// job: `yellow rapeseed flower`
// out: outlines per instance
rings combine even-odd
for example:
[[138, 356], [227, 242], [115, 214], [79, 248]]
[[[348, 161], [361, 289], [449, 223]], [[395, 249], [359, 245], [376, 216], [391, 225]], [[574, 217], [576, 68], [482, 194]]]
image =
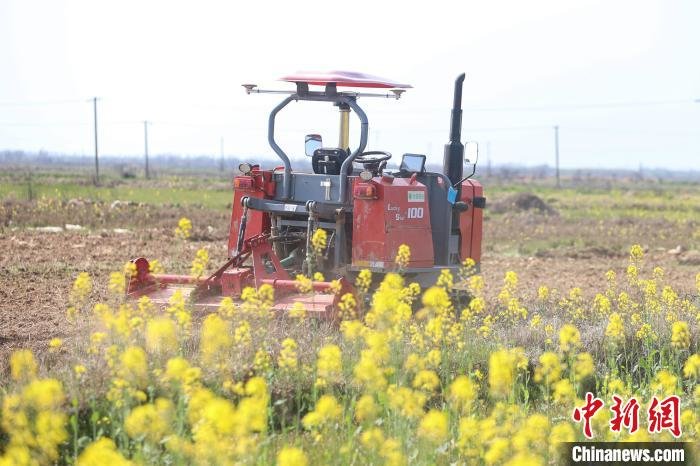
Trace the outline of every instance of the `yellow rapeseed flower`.
[[426, 396], [421, 392], [412, 390], [407, 387], [398, 387], [395, 385], [388, 386], [387, 393], [386, 391], [389, 401], [389, 406], [394, 410], [400, 412], [404, 417], [413, 418], [423, 415], [423, 410], [426, 400]]
[[452, 404], [457, 412], [465, 413], [469, 411], [474, 401], [477, 397], [478, 391], [478, 387], [466, 375], [460, 375], [450, 384], [448, 395], [448, 399]]
[[489, 357], [489, 370], [488, 377], [489, 385], [492, 396], [497, 397], [506, 397], [511, 394], [514, 388], [515, 378], [517, 374], [518, 356], [514, 351], [506, 349], [501, 349], [491, 353]]
[[411, 254], [410, 247], [405, 244], [401, 244], [398, 249], [395, 259], [395, 262], [400, 269], [404, 269], [408, 267], [411, 258]]
[[175, 357], [168, 360], [166, 364], [166, 369], [162, 379], [167, 382], [174, 382], [181, 385], [186, 390], [193, 386], [198, 382], [201, 375], [201, 369], [197, 367], [192, 367], [188, 361], [181, 357]]
[[191, 236], [192, 228], [192, 224], [191, 220], [183, 216], [178, 222], [178, 226], [174, 229], [175, 236], [183, 240], [187, 240]]
[[341, 318], [344, 320], [351, 320], [357, 318], [357, 301], [353, 293], [346, 293], [342, 295], [340, 300], [337, 305], [339, 309]]
[[224, 320], [218, 314], [212, 313], [207, 316], [202, 324], [200, 335], [200, 354], [205, 366], [222, 363], [228, 359], [228, 352], [232, 347], [233, 340], [230, 331], [230, 326], [229, 322]]
[[406, 466], [407, 461], [404, 455], [401, 451], [401, 445], [397, 439], [388, 437], [380, 447], [379, 455], [384, 459], [386, 466]]
[[442, 411], [435, 410], [431, 410], [424, 415], [419, 424], [418, 431], [418, 437], [425, 439], [433, 443], [440, 444], [446, 441], [449, 436], [449, 422], [447, 413]]
[[329, 344], [318, 350], [318, 357], [316, 365], [317, 369], [317, 375], [321, 383], [317, 382], [320, 386], [324, 386], [328, 383], [338, 381], [342, 373], [342, 354], [340, 349], [337, 345]]
[[262, 373], [266, 372], [270, 370], [272, 364], [272, 360], [270, 354], [264, 349], [261, 348], [256, 351], [253, 365], [256, 373]]
[[297, 365], [297, 345], [295, 341], [291, 338], [287, 338], [282, 341], [282, 349], [280, 352], [278, 359], [278, 365], [280, 369], [285, 370], [291, 370], [296, 369]]
[[306, 466], [309, 464], [306, 456], [304, 452], [300, 448], [294, 447], [283, 447], [280, 451], [277, 456], [277, 466]]
[[191, 315], [186, 305], [185, 298], [180, 289], [176, 289], [172, 296], [168, 299], [168, 306], [165, 310], [174, 317], [177, 322], [178, 326], [181, 330], [188, 330], [191, 325]]
[[57, 352], [61, 350], [63, 344], [63, 340], [60, 338], [55, 337], [50, 340], [49, 345], [49, 351], [53, 353]]
[[124, 294], [126, 287], [126, 279], [125, 275], [121, 272], [112, 272], [109, 277], [108, 288], [109, 292], [116, 296], [120, 296]]
[[487, 465], [492, 465], [500, 463], [506, 459], [509, 450], [510, 442], [507, 438], [498, 437], [491, 442], [490, 446], [484, 455], [483, 459]]
[[440, 381], [437, 375], [434, 371], [430, 370], [420, 370], [416, 375], [412, 383], [413, 388], [421, 390], [428, 393], [431, 393], [437, 389], [440, 385]]
[[535, 454], [528, 452], [519, 452], [511, 458], [506, 462], [505, 461], [504, 466], [543, 466], [546, 464], [543, 458]]
[[113, 440], [108, 438], [102, 437], [87, 446], [83, 452], [79, 456], [77, 460], [77, 466], [102, 466], [106, 465], [115, 466], [133, 466], [132, 462], [123, 457], [117, 449]]
[[609, 321], [605, 333], [611, 344], [617, 345], [623, 342], [625, 334], [624, 331], [624, 324], [622, 318], [619, 313], [614, 313], [610, 314]]
[[436, 282], [436, 286], [444, 288], [448, 292], [452, 289], [454, 282], [453, 276], [449, 269], [442, 269], [438, 278]]
[[149, 261], [149, 272], [153, 274], [162, 274], [166, 271], [165, 270], [162, 264], [157, 259], [153, 259]]
[[323, 395], [317, 402], [314, 410], [305, 415], [302, 421], [303, 426], [308, 429], [316, 429], [335, 421], [339, 420], [342, 414], [342, 408], [337, 401], [332, 395]]
[[323, 229], [319, 228], [314, 231], [312, 236], [311, 243], [312, 249], [315, 255], [323, 255], [327, 242], [327, 232]]
[[190, 274], [195, 277], [201, 277], [204, 273], [209, 262], [209, 254], [207, 248], [200, 248], [196, 253], [195, 259], [193, 261], [191, 267]]
[[648, 323], [643, 323], [639, 329], [636, 333], [637, 339], [644, 341], [655, 341], [658, 339], [658, 335], [654, 331], [652, 326]]
[[687, 322], [681, 321], [677, 321], [672, 324], [672, 329], [671, 344], [675, 350], [685, 350], [689, 348], [690, 344], [690, 333], [689, 328]]
[[444, 316], [451, 312], [452, 308], [452, 304], [447, 290], [443, 287], [437, 286], [433, 286], [425, 291], [422, 297], [422, 302], [424, 306], [438, 316]]
[[696, 380], [700, 379], [700, 354], [692, 354], [686, 361], [683, 367], [683, 374], [685, 378], [694, 379]]
[[312, 279], [302, 274], [297, 274], [295, 278], [296, 287], [300, 293], [304, 294], [311, 293], [313, 289], [313, 283]]
[[366, 294], [369, 290], [372, 280], [372, 273], [369, 269], [364, 269], [359, 272], [357, 277], [355, 281], [355, 285], [359, 292]]
[[678, 382], [678, 378], [667, 370], [662, 370], [657, 373], [651, 388], [654, 392], [660, 393], [664, 395], [671, 395], [676, 393], [677, 386]]
[[570, 324], [564, 324], [560, 330], [559, 335], [559, 343], [561, 351], [565, 353], [577, 349], [581, 346], [580, 332], [576, 327]]
[[551, 457], [555, 457], [559, 453], [560, 443], [565, 442], [573, 442], [576, 438], [576, 432], [569, 422], [561, 421], [553, 426], [549, 435], [549, 453]]
[[512, 271], [506, 271], [504, 278], [504, 286], [512, 291], [517, 287], [518, 281], [518, 276], [516, 272]]
[[637, 262], [641, 261], [643, 259], [644, 253], [643, 248], [638, 244], [634, 244], [630, 249], [630, 261]]
[[580, 381], [585, 378], [594, 374], [595, 370], [594, 360], [590, 354], [586, 352], [577, 355], [573, 365], [574, 372], [578, 381]]
[[44, 411], [58, 408], [65, 402], [63, 389], [61, 382], [55, 379], [38, 379], [31, 382], [23, 388], [21, 394], [23, 402], [37, 411]]
[[173, 403], [169, 399], [163, 398], [157, 398], [155, 402], [139, 406], [135, 408], [129, 413], [124, 422], [124, 428], [127, 433], [132, 439], [137, 440], [143, 439], [152, 443], [157, 444], [167, 436], [172, 430], [175, 412]]
[[378, 358], [374, 351], [367, 349], [361, 351], [359, 360], [353, 369], [354, 381], [359, 385], [372, 392], [382, 390], [386, 387], [387, 383], [386, 377], [383, 368], [379, 365]]
[[87, 272], [80, 272], [74, 282], [70, 295], [71, 303], [76, 304], [80, 304], [86, 299], [87, 295], [91, 293], [93, 285], [92, 284], [92, 280], [90, 276]]
[[251, 328], [250, 323], [246, 320], [242, 320], [239, 324], [234, 331], [233, 339], [234, 343], [240, 347], [249, 345], [252, 340]]
[[540, 365], [535, 369], [535, 381], [547, 385], [551, 385], [560, 380], [563, 369], [559, 356], [555, 353], [551, 352], [545, 352], [540, 356], [539, 361]]
[[380, 427], [373, 426], [363, 432], [360, 437], [360, 442], [363, 447], [373, 450], [382, 445], [386, 439], [384, 433]]
[[293, 303], [292, 307], [289, 311], [289, 317], [297, 319], [302, 320], [306, 317], [307, 311], [305, 306], [301, 301], [297, 301]]
[[18, 350], [13, 352], [10, 358], [10, 366], [12, 379], [19, 382], [32, 379], [36, 376], [38, 365], [31, 350]]
[[540, 452], [546, 448], [547, 444], [547, 438], [550, 427], [549, 419], [546, 415], [539, 413], [533, 413], [520, 425], [512, 440], [514, 448], [521, 453], [531, 451]]
[[131, 382], [138, 387], [142, 387], [146, 384], [148, 376], [148, 365], [146, 352], [141, 347], [135, 346], [130, 346], [125, 349], [120, 358], [120, 375], [125, 379]]
[[340, 326], [341, 331], [345, 340], [350, 341], [354, 341], [360, 338], [363, 332], [366, 328], [362, 322], [358, 320], [351, 320], [347, 321], [343, 321]]
[[473, 275], [469, 277], [468, 286], [470, 292], [475, 296], [479, 296], [483, 291], [485, 287], [485, 283], [484, 278], [480, 275]]
[[361, 423], [367, 421], [373, 421], [376, 417], [378, 413], [379, 409], [372, 395], [365, 394], [359, 398], [355, 406], [355, 419]]
[[554, 402], [564, 407], [569, 407], [573, 404], [576, 399], [576, 392], [574, 387], [569, 379], [563, 379], [554, 383], [552, 396], [554, 400]]
[[176, 351], [178, 346], [177, 331], [176, 325], [171, 319], [166, 316], [162, 316], [149, 320], [146, 324], [145, 334], [146, 346], [149, 352], [162, 353], [171, 353]]

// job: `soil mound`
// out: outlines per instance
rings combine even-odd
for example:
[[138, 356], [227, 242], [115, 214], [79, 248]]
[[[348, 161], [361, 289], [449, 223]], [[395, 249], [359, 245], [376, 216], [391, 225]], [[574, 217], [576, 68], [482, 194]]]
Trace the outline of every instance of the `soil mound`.
[[700, 251], [691, 250], [684, 253], [679, 256], [679, 263], [683, 265], [688, 265], [695, 266], [700, 265]]
[[496, 213], [515, 212], [526, 212], [533, 211], [548, 215], [556, 215], [559, 213], [539, 197], [531, 193], [515, 193], [517, 194], [510, 195], [500, 200], [494, 201], [489, 209]]

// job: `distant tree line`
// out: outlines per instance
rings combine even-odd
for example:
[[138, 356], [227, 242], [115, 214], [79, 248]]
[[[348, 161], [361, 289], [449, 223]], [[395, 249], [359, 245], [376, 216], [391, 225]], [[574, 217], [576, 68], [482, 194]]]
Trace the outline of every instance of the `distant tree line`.
[[[274, 167], [279, 165], [279, 160], [268, 155], [247, 155], [227, 156], [222, 160], [220, 156], [201, 155], [155, 154], [149, 156], [151, 171], [156, 174], [173, 172], [216, 173], [226, 176], [233, 174], [241, 162], [259, 163], [265, 167]], [[610, 179], [640, 180], [700, 182], [700, 170], [673, 170], [654, 168], [644, 168], [640, 166], [637, 170], [593, 168], [562, 169], [562, 177], [572, 182], [578, 183], [594, 179]], [[0, 167], [25, 169], [38, 168], [65, 168], [90, 171], [93, 166], [93, 156], [70, 154], [52, 153], [45, 151], [33, 152], [14, 150], [0, 151]], [[482, 162], [476, 169], [475, 177], [483, 179], [494, 179], [502, 181], [544, 180], [554, 178], [555, 168], [547, 165], [530, 166], [507, 164], [499, 165]], [[101, 165], [110, 168], [125, 177], [140, 177], [144, 175], [144, 161], [140, 157], [116, 155], [101, 155], [100, 160]], [[292, 167], [298, 171], [311, 171], [310, 157], [292, 160]], [[429, 163], [425, 169], [440, 173], [443, 167], [439, 164]], [[392, 160], [397, 167], [399, 160]], [[469, 172], [465, 169], [465, 175]]]

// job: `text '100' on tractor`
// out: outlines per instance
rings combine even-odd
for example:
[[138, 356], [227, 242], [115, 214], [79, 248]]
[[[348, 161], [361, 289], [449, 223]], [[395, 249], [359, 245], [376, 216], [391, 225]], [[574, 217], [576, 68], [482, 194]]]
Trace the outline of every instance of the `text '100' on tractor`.
[[[270, 113], [268, 124], [268, 142], [283, 164], [279, 168], [267, 169], [256, 163], [241, 163], [241, 174], [233, 178], [234, 192], [228, 246], [228, 260], [209, 277], [151, 274], [147, 259], [135, 258], [136, 272], [129, 280], [127, 294], [131, 299], [146, 295], [155, 303], [166, 304], [177, 288], [198, 307], [217, 307], [223, 297], [239, 298], [244, 288], [270, 284], [275, 290], [275, 312], [289, 310], [295, 302], [301, 302], [309, 315], [333, 320], [340, 294], [351, 291], [354, 276], [363, 269], [370, 269], [376, 276], [396, 270], [395, 258], [402, 243], [410, 248], [410, 258], [402, 270], [407, 279], [425, 287], [434, 284], [442, 269], [449, 269], [455, 274], [465, 261], [471, 257], [478, 271], [481, 253], [483, 209], [485, 205], [482, 185], [472, 178], [477, 163], [464, 158], [465, 147], [460, 140], [462, 113], [461, 109], [463, 74], [456, 79], [448, 142], [445, 146], [442, 172], [427, 171], [425, 155], [410, 153], [403, 154], [398, 170], [386, 170], [386, 163], [393, 156], [387, 151], [367, 150], [369, 120], [357, 101], [363, 98], [378, 97], [398, 99], [409, 85], [359, 73], [332, 72], [328, 73], [300, 73], [280, 79], [295, 84], [295, 91], [261, 90], [255, 85], [244, 85], [247, 93], [288, 94]], [[319, 134], [308, 134], [305, 139], [306, 156], [311, 157], [312, 173], [294, 172], [288, 155], [275, 141], [275, 121], [277, 114], [293, 101], [326, 102], [339, 108], [340, 128], [337, 147], [325, 147]], [[300, 293], [295, 275], [320, 272], [326, 280], [339, 279], [344, 291], [333, 293], [333, 281], [311, 281], [312, 293]], [[351, 111], [360, 121], [359, 141], [351, 146], [349, 132]], [[326, 232], [324, 244], [312, 246], [312, 238], [319, 227]], [[368, 88], [387, 89], [385, 93], [363, 91]], [[343, 91], [339, 88], [359, 88], [363, 90]]]

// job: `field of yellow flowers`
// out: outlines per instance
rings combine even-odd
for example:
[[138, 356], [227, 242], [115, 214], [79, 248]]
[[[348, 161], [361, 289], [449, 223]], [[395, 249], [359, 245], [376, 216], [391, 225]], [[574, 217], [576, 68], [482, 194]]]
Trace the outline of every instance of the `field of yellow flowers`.
[[[344, 297], [339, 324], [323, 323], [306, 317], [302, 306], [283, 319], [271, 315], [272, 288], [246, 289], [239, 304], [224, 298], [217, 312], [201, 316], [177, 292], [166, 309], [158, 309], [147, 298], [125, 303], [123, 272], [112, 273], [109, 301], [88, 305], [94, 281], [86, 272], [76, 276], [66, 317], [82, 336], [67, 342], [54, 338], [39, 362], [30, 350], [16, 350], [10, 357], [11, 380], [1, 390], [0, 465], [65, 464], [91, 465], [164, 464], [277, 464], [281, 466], [327, 464], [452, 464], [531, 465], [557, 464], [559, 442], [585, 440], [583, 425], [572, 420], [574, 408], [583, 406], [588, 391], [607, 403], [592, 418], [592, 435], [595, 440], [674, 440], [670, 430], [652, 434], [644, 413], [652, 397], [680, 396], [680, 441], [696, 441], [700, 427], [700, 349], [697, 340], [700, 317], [700, 273], [694, 278], [699, 292], [682, 296], [664, 279], [664, 269], [646, 263], [642, 247], [634, 245], [623, 277], [608, 271], [592, 300], [577, 287], [562, 295], [541, 285], [534, 304], [525, 305], [515, 272], [506, 272], [496, 299], [486, 299], [483, 278], [467, 263], [459, 277], [443, 272], [435, 286], [424, 290], [403, 280], [401, 264], [411, 252], [404, 248], [397, 258], [397, 272], [386, 275], [376, 290], [370, 289], [371, 273], [362, 271], [356, 279], [357, 294]], [[610, 429], [612, 395], [640, 400], [640, 429]], [[449, 293], [456, 281], [465, 283], [473, 298], [463, 307], [452, 302]], [[204, 252], [194, 257], [193, 273], [202, 272], [208, 258]], [[178, 234], [187, 235], [192, 226], [181, 221]]]

